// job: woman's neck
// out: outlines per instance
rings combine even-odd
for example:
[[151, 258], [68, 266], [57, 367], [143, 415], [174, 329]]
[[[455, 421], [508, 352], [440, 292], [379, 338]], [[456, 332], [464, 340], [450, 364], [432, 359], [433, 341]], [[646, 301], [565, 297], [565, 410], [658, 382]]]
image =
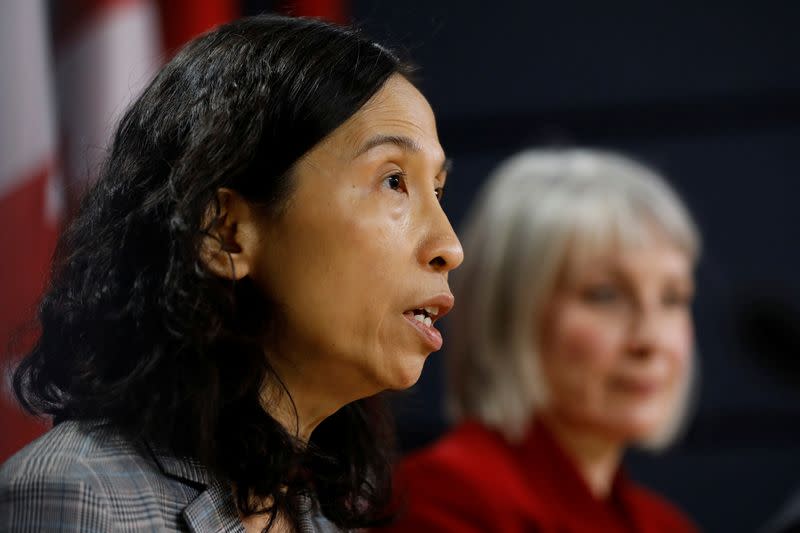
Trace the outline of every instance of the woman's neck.
[[575, 464], [581, 476], [595, 497], [602, 500], [607, 499], [610, 494], [615, 476], [620, 464], [624, 448], [624, 444], [599, 434], [595, 431], [572, 424], [555, 416], [542, 415], [541, 420], [548, 428], [556, 440]]
[[315, 346], [295, 346], [281, 345], [268, 352], [270, 365], [275, 373], [262, 391], [262, 403], [269, 413], [290, 433], [303, 441], [307, 442], [315, 428], [324, 420], [349, 403], [379, 392], [379, 388], [362, 374], [354, 372], [337, 360], [328, 361], [326, 357], [313, 357]]
[[277, 384], [269, 385], [262, 394], [263, 402], [269, 413], [276, 421], [282, 425], [287, 432], [305, 443], [309, 440], [314, 429], [326, 418], [338, 410], [339, 406], [323, 404], [314, 401], [302, 392], [298, 393], [295, 387], [291, 387], [284, 379], [286, 389]]

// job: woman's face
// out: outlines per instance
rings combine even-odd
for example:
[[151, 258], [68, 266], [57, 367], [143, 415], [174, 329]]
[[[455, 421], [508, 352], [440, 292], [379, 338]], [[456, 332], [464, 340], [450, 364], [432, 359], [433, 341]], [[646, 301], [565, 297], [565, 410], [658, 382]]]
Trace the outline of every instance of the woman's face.
[[654, 437], [670, 422], [684, 390], [693, 343], [693, 331], [690, 307], [693, 293], [692, 261], [684, 252], [660, 237], [644, 245], [614, 250], [580, 260], [569, 258], [551, 299], [544, 309], [541, 324], [542, 365], [550, 396], [544, 412], [565, 424], [595, 431], [623, 443]]
[[424, 96], [403, 77], [394, 74], [364, 107], [300, 160], [293, 173], [293, 192], [280, 219], [264, 223], [258, 259], [253, 278], [282, 309], [285, 328], [280, 331], [273, 362], [283, 376], [290, 373], [310, 388], [335, 395], [362, 397], [387, 388], [407, 388], [418, 379], [427, 355], [442, 346], [441, 334], [430, 323], [451, 309], [453, 300], [448, 284], [448, 272], [462, 263], [462, 248], [439, 202], [447, 175], [446, 159], [438, 139], [434, 116]]

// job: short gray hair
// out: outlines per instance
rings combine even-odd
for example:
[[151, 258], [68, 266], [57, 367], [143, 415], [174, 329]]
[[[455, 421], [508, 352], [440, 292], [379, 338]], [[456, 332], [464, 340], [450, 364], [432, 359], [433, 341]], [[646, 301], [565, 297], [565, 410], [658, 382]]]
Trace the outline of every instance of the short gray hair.
[[[496, 169], [477, 196], [461, 234], [465, 255], [464, 263], [452, 275], [457, 304], [450, 321], [450, 344], [446, 356], [448, 379], [447, 408], [456, 420], [469, 417], [496, 428], [512, 440], [521, 437], [535, 410], [546, 401], [547, 388], [540, 371], [534, 327], [542, 307], [551, 294], [567, 254], [596, 251], [615, 243], [630, 244], [651, 238], [655, 228], [696, 261], [700, 250], [700, 236], [687, 208], [663, 178], [649, 168], [626, 157], [606, 151], [579, 149], [530, 149], [509, 158]], [[648, 446], [660, 448], [675, 436], [685, 417], [694, 371], [691, 364], [688, 378], [668, 428]]]

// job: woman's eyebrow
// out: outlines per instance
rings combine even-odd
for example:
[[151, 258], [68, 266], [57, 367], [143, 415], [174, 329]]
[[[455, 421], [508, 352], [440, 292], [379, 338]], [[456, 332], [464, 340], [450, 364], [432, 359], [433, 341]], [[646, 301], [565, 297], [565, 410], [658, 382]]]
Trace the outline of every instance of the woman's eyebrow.
[[[410, 137], [399, 135], [378, 134], [367, 140], [355, 153], [354, 159], [375, 148], [384, 145], [392, 145], [397, 147], [404, 151], [414, 153], [418, 153], [422, 151], [421, 145], [416, 141]], [[438, 174], [451, 172], [452, 167], [452, 160], [446, 157]]]
[[405, 151], [416, 153], [422, 151], [421, 146], [414, 140], [406, 136], [379, 134], [369, 139], [359, 148], [354, 157], [358, 157], [371, 150], [379, 146], [386, 145], [393, 145]]

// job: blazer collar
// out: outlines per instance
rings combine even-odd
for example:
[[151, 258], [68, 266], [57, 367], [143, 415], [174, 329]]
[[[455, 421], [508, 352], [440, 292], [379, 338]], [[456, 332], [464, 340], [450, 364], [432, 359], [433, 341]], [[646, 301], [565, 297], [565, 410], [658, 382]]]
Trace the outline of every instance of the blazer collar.
[[213, 482], [205, 491], [201, 492], [183, 511], [182, 515], [186, 521], [190, 531], [194, 533], [207, 533], [211, 532], [230, 533], [244, 533], [245, 531], [234, 502], [232, 493], [228, 484]]
[[184, 509], [182, 514], [191, 532], [196, 533], [208, 533], [212, 532], [229, 533], [244, 533], [244, 528], [237, 510], [230, 485], [213, 478], [206, 467], [195, 459], [186, 457], [177, 457], [149, 442], [148, 443], [156, 462], [162, 471], [167, 475], [202, 486], [200, 493]]
[[206, 467], [197, 460], [192, 458], [180, 458], [172, 455], [161, 449], [155, 448], [151, 446], [155, 459], [162, 471], [167, 474], [178, 478], [207, 486], [211, 484], [213, 480]]

